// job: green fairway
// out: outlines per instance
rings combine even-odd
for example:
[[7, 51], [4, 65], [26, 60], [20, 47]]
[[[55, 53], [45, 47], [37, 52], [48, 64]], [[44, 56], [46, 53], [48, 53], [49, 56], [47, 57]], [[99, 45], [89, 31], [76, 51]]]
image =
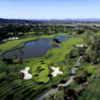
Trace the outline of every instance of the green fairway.
[[11, 19], [5, 19], [1, 18], [0, 21], [0, 100], [38, 100], [36, 99], [43, 100], [40, 98], [45, 98], [45, 100], [99, 100], [100, 98], [99, 94], [100, 90], [99, 82], [100, 74], [100, 24], [99, 20], [95, 19], [76, 19], [78, 20], [70, 19], [61, 20], [57, 19], [53, 19], [48, 20], [48, 19], [33, 20]]
[[[75, 65], [76, 61], [77, 60], [72, 60], [68, 65], [67, 63], [64, 58], [65, 58], [65, 55], [69, 53], [77, 44], [81, 44], [83, 43], [83, 39], [74, 37], [76, 38], [71, 38], [67, 39], [61, 43], [61, 47], [57, 48], [53, 48], [49, 50], [48, 51], [45, 56], [38, 58], [24, 59], [22, 65], [16, 64], [11, 64], [8, 66], [4, 66], [4, 64], [3, 64], [0, 59], [0, 68], [1, 70], [0, 76], [1, 82], [0, 87], [1, 95], [0, 93], [1, 100], [3, 100], [6, 96], [10, 94], [14, 94], [14, 96], [15, 100], [17, 100], [16, 97], [16, 96], [20, 96], [18, 98], [20, 99], [22, 98], [25, 100], [31, 99], [34, 98], [34, 100], [47, 91], [51, 89], [50, 86], [50, 79], [48, 76], [52, 71], [49, 67], [52, 62], [54, 67], [58, 67], [62, 66], [63, 68], [62, 70], [63, 74], [61, 75], [58, 74], [57, 76], [53, 78], [52, 76], [51, 80], [51, 84], [54, 85], [58, 85], [61, 80], [65, 80], [67, 81], [70, 77], [72, 67]], [[0, 51], [1, 49], [0, 55], [1, 55], [5, 52], [14, 49], [24, 46], [25, 42], [31, 41], [35, 40], [39, 38], [52, 38], [56, 36], [57, 35], [52, 35], [48, 36], [44, 36], [31, 38], [25, 38], [17, 40], [9, 41], [2, 44], [0, 44]], [[21, 90], [21, 81], [19, 77], [20, 71], [21, 70], [22, 70], [26, 67], [30, 67], [29, 73], [33, 76], [32, 79], [27, 80], [23, 80], [23, 85], [22, 83], [23, 89]], [[8, 70], [6, 69], [10, 69], [10, 73], [8, 76], [8, 80], [11, 82], [9, 83], [4, 81], [5, 79], [5, 70]], [[40, 70], [42, 69], [41, 73], [40, 71], [37, 77], [36, 75], [37, 73], [36, 71], [39, 66], [40, 66]], [[43, 82], [43, 84], [39, 85], [38, 84], [39, 82]], [[11, 84], [12, 90], [9, 89], [9, 87]], [[20, 90], [23, 93], [20, 95]], [[1, 60], [2, 58], [2, 56], [0, 56], [0, 58]], [[17, 70], [17, 71], [15, 70], [16, 68]], [[59, 35], [61, 35], [60, 33]], [[63, 33], [62, 35], [64, 35]]]

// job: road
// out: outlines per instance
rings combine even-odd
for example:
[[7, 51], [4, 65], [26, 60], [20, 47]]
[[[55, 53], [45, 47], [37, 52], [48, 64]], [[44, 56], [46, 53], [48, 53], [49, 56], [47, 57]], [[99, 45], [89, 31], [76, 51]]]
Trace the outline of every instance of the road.
[[[48, 96], [49, 94], [53, 94], [58, 91], [58, 87], [61, 86], [68, 86], [73, 80], [74, 75], [75, 77], [75, 69], [77, 65], [78, 67], [79, 62], [82, 57], [83, 56], [80, 56], [77, 61], [76, 65], [72, 68], [72, 75], [70, 79], [64, 84], [59, 84], [57, 88], [51, 90], [46, 93], [36, 100], [42, 100]], [[91, 46], [89, 46], [87, 50], [84, 52], [87, 53]]]

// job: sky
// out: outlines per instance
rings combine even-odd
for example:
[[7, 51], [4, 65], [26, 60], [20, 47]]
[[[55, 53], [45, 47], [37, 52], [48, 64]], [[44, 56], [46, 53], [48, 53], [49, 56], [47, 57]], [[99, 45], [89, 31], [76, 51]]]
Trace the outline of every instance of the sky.
[[100, 0], [0, 0], [0, 18], [18, 19], [65, 19], [69, 18], [73, 19], [77, 19], [94, 18], [100, 18]]

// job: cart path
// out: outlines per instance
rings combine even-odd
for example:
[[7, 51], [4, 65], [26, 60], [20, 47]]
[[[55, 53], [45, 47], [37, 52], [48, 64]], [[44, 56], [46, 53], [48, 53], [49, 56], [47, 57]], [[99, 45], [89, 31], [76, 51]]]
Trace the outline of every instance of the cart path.
[[[48, 96], [48, 95], [53, 94], [58, 91], [58, 87], [60, 86], [68, 86], [73, 80], [74, 75], [75, 77], [75, 69], [77, 65], [78, 67], [79, 62], [82, 57], [83, 56], [80, 56], [77, 61], [76, 65], [72, 68], [72, 75], [70, 79], [64, 84], [59, 84], [57, 88], [51, 90], [47, 92], [39, 98], [36, 100], [42, 100]], [[84, 52], [87, 53], [91, 46], [89, 46], [87, 50]]]

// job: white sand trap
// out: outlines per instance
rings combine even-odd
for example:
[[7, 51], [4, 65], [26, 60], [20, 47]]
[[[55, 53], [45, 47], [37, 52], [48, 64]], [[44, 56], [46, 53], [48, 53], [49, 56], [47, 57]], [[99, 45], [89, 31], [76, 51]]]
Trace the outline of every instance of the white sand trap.
[[5, 39], [1, 41], [5, 42], [8, 40]]
[[59, 72], [59, 67], [55, 68], [56, 67], [49, 67], [55, 71], [52, 73], [51, 73], [53, 76], [54, 77], [58, 74], [63, 74], [60, 70]]
[[24, 68], [26, 69], [19, 71], [23, 73], [24, 73], [25, 77], [24, 75], [24, 79], [31, 79], [32, 77], [32, 75], [28, 73], [28, 70], [31, 68], [29, 67]]
[[82, 44], [80, 45], [75, 45], [78, 47], [83, 47], [85, 45]]
[[8, 40], [11, 40], [13, 38], [8, 38]]
[[16, 38], [12, 37], [12, 41], [13, 40]]
[[15, 39], [18, 39], [18, 37], [15, 37]]

